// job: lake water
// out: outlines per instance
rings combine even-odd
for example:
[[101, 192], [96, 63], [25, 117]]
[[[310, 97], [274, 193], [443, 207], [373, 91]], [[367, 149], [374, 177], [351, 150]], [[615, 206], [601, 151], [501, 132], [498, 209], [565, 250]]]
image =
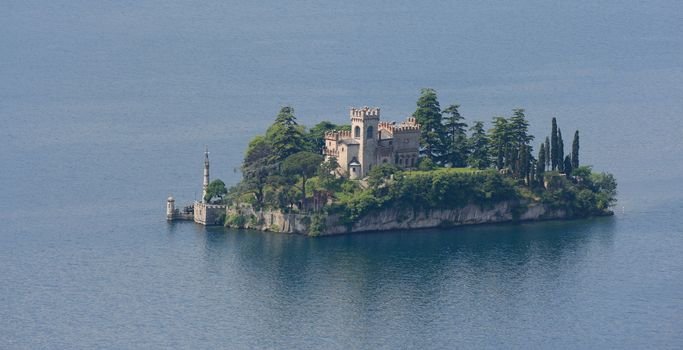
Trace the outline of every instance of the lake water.
[[[616, 348], [681, 348], [683, 344], [683, 78], [683, 6], [677, 1], [566, 2], [462, 2], [451, 5], [427, 2], [346, 2], [324, 6], [314, 2], [241, 4], [213, 1], [191, 4], [174, 2], [6, 1], [0, 3], [0, 261], [0, 348]], [[233, 185], [246, 142], [266, 129], [281, 105], [292, 104], [301, 123], [311, 125], [322, 119], [345, 123], [348, 106], [380, 106], [385, 119], [402, 119], [411, 113], [421, 87], [435, 87], [443, 106], [458, 102], [467, 121], [486, 120], [524, 106], [538, 141], [548, 134], [551, 117], [556, 116], [568, 147], [574, 130], [581, 129], [581, 162], [615, 173], [620, 185], [615, 217], [575, 221], [368, 234], [320, 238], [207, 228], [190, 223], [167, 224], [164, 215], [166, 197], [172, 193], [180, 203], [190, 202], [201, 192], [203, 146], [210, 145], [213, 176]]]

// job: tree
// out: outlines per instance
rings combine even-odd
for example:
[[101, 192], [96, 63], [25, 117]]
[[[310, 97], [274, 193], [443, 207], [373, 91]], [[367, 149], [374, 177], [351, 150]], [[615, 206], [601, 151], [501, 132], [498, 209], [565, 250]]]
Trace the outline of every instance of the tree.
[[317, 153], [321, 153], [321, 152], [325, 145], [325, 141], [324, 137], [326, 132], [332, 131], [337, 129], [337, 125], [332, 123], [328, 121], [323, 121], [310, 128], [306, 135], [307, 147], [311, 152]]
[[546, 155], [545, 144], [541, 143], [539, 151], [538, 159], [537, 168], [536, 172], [539, 177], [542, 176], [545, 171], [546, 159]]
[[306, 182], [317, 173], [323, 158], [321, 155], [306, 151], [302, 151], [292, 155], [285, 159], [282, 165], [282, 169], [285, 176], [290, 177], [300, 177], [302, 184], [301, 189], [303, 198], [302, 203], [302, 209], [305, 210], [306, 192]]
[[484, 169], [490, 167], [489, 143], [489, 139], [484, 130], [484, 123], [480, 121], [476, 121], [470, 129], [472, 134], [468, 141], [469, 147], [468, 165], [473, 168]]
[[466, 132], [467, 124], [463, 122], [464, 118], [460, 114], [458, 110], [459, 105], [453, 104], [444, 109], [443, 112], [448, 115], [443, 117], [443, 125], [445, 129], [445, 135], [444, 139], [445, 149], [445, 153], [443, 159], [444, 163], [448, 163], [455, 167], [462, 167], [466, 166], [467, 158], [469, 152]]
[[304, 128], [296, 123], [293, 107], [282, 107], [276, 118], [275, 122], [270, 126], [266, 133], [266, 137], [272, 145], [272, 160], [274, 163], [281, 162], [288, 157], [305, 149]]
[[564, 172], [564, 145], [561, 131], [558, 127], [557, 133], [558, 131], [558, 138], [557, 136], [558, 142], [558, 149], [557, 153], [558, 161], [557, 167], [559, 172]]
[[496, 117], [493, 121], [493, 127], [490, 131], [490, 140], [492, 153], [497, 160], [496, 163], [498, 170], [502, 169], [507, 166], [509, 166], [511, 155], [509, 151], [509, 144], [511, 140], [511, 129], [507, 119], [500, 117]]
[[615, 204], [617, 192], [617, 184], [613, 175], [608, 173], [592, 173], [590, 179], [593, 186], [593, 189], [596, 193], [597, 205], [598, 209], [605, 211]]
[[336, 157], [330, 157], [329, 159], [323, 162], [319, 168], [318, 177], [320, 182], [320, 186], [325, 190], [330, 192], [334, 192], [339, 191], [344, 180], [345, 179], [337, 175], [337, 169], [340, 168]]
[[383, 164], [373, 168], [369, 173], [368, 177], [367, 182], [370, 188], [376, 189], [383, 185], [391, 176], [401, 171], [401, 170], [397, 165], [391, 164]]
[[524, 145], [528, 145], [532, 141], [534, 137], [528, 134], [528, 128], [529, 124], [526, 118], [524, 113], [524, 109], [518, 108], [513, 110], [513, 116], [509, 120], [509, 128], [511, 135], [511, 141], [518, 147]]
[[247, 192], [253, 192], [257, 206], [260, 207], [264, 204], [264, 189], [268, 183], [268, 179], [276, 170], [276, 166], [271, 162], [272, 146], [264, 136], [257, 136], [249, 143], [241, 169], [243, 174], [242, 187], [242, 191]]
[[573, 168], [572, 163], [571, 156], [569, 155], [567, 155], [564, 160], [564, 165], [563, 169], [566, 175], [567, 174], [569, 177], [572, 173]]
[[207, 188], [206, 195], [205, 193], [204, 200], [205, 202], [210, 203], [213, 198], [220, 198], [222, 199], [227, 192], [224, 182], [219, 179], [214, 179], [216, 180], [211, 181]]
[[550, 141], [549, 137], [546, 137], [545, 140], [545, 146], [544, 148], [546, 153], [545, 156], [545, 160], [546, 164], [545, 165], [545, 169], [551, 169], [551, 148]]
[[444, 132], [442, 122], [442, 118], [440, 106], [437, 97], [436, 90], [429, 88], [423, 88], [417, 102], [417, 108], [412, 115], [421, 126], [421, 138], [420, 142], [421, 148], [421, 153], [436, 163], [443, 152], [443, 138]]
[[551, 171], [557, 170], [559, 161], [559, 155], [557, 131], [557, 122], [555, 117], [552, 118], [551, 141]]
[[571, 160], [572, 168], [575, 169], [579, 167], [579, 132], [580, 131], [576, 130], [574, 136], [574, 138], [572, 144], [572, 149]]

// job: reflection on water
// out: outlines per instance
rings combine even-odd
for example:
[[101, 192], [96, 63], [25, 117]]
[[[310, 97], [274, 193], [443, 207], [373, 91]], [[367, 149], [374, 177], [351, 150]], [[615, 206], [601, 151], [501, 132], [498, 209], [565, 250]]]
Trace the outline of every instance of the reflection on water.
[[[371, 332], [391, 324], [409, 325], [413, 322], [425, 322], [434, 326], [431, 331], [445, 331], [449, 324], [472, 325], [489, 322], [503, 314], [524, 315], [537, 307], [539, 296], [569, 297], [564, 289], [578, 280], [587, 259], [595, 263], [612, 248], [616, 222], [615, 218], [600, 218], [590, 220], [503, 225], [493, 225], [427, 230], [362, 234], [315, 238], [259, 232], [197, 227], [197, 234], [204, 239], [203, 254], [206, 268], [215, 278], [211, 283], [224, 284], [230, 298], [257, 300], [249, 309], [252, 318], [264, 321], [259, 326], [263, 332], [275, 329], [285, 332], [314, 321], [338, 328], [340, 332]], [[360, 337], [357, 346], [376, 345], [369, 339]]]

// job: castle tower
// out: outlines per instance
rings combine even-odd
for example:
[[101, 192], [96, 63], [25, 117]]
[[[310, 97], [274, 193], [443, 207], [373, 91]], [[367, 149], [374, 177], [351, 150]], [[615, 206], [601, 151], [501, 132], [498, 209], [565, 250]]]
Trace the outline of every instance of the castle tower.
[[205, 150], [204, 169], [203, 188], [202, 195], [202, 202], [206, 202], [204, 198], [206, 196], [209, 184], [209, 157], [208, 146], [205, 146]]
[[174, 204], [175, 201], [173, 197], [171, 195], [167, 200], [167, 206], [166, 210], [167, 220], [173, 220], [174, 216], [175, 209]]
[[359, 109], [353, 108], [350, 109], [350, 116], [352, 128], [352, 136], [359, 144], [359, 149], [358, 160], [360, 164], [360, 178], [365, 177], [376, 164], [376, 151], [378, 140], [378, 127], [380, 116], [380, 108], [369, 108], [367, 106]]

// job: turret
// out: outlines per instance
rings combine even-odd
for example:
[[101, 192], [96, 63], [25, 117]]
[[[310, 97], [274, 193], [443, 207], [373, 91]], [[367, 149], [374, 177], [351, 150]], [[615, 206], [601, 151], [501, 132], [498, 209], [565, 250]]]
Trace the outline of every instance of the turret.
[[206, 202], [204, 198], [206, 197], [207, 192], [209, 184], [209, 157], [208, 146], [205, 146], [204, 170], [203, 186], [202, 197], [202, 202]]
[[377, 144], [380, 114], [380, 108], [370, 108], [366, 106], [362, 108], [350, 108], [350, 116], [352, 128], [352, 135], [355, 140], [359, 142], [360, 146], [358, 157], [358, 161], [360, 164], [360, 173], [359, 178], [364, 177], [371, 169], [375, 164], [375, 152]]
[[174, 214], [175, 210], [174, 203], [175, 201], [173, 197], [171, 196], [169, 196], [167, 200], [167, 206], [166, 210], [167, 220], [171, 221], [172, 220], [174, 219]]

